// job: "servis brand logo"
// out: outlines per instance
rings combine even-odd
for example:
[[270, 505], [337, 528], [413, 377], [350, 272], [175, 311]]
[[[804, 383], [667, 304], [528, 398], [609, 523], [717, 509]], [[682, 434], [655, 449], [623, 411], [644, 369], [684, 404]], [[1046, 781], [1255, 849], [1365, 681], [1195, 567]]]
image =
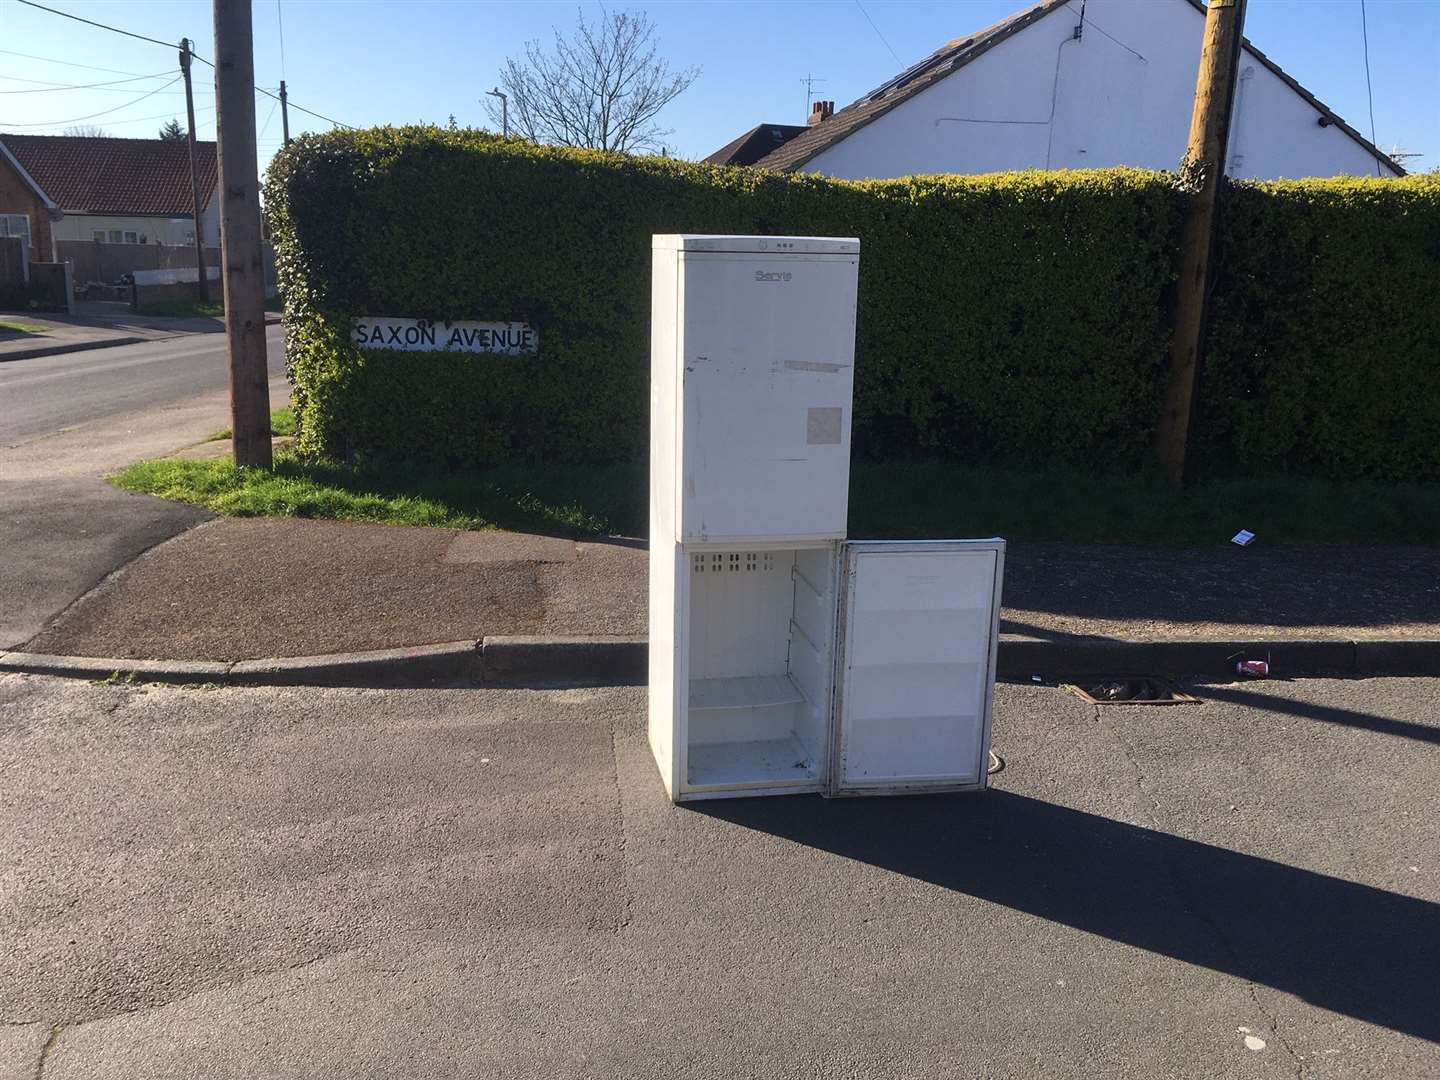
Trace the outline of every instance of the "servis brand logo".
[[755, 281], [760, 282], [788, 282], [792, 280], [792, 273], [788, 271], [777, 271], [755, 270], [754, 275]]

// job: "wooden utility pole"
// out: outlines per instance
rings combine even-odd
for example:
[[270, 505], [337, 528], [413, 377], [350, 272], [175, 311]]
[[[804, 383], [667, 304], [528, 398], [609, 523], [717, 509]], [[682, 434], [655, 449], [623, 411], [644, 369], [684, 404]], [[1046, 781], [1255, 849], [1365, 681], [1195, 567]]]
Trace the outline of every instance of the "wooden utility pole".
[[1177, 487], [1183, 482], [1189, 429], [1193, 410], [1205, 316], [1217, 196], [1224, 168], [1232, 115], [1237, 72], [1242, 50], [1246, 0], [1209, 0], [1187, 152], [1181, 173], [1190, 193], [1182, 230], [1179, 270], [1175, 296], [1173, 333], [1169, 354], [1169, 378], [1156, 437], [1156, 453], [1168, 481]]
[[290, 142], [288, 119], [288, 100], [286, 82], [282, 79], [279, 85], [279, 98], [282, 117], [283, 145], [288, 146]]
[[213, 0], [217, 113], [217, 141], [222, 231], [222, 269], [230, 379], [234, 458], [236, 465], [271, 468], [272, 462], [264, 308], [262, 246], [255, 123], [251, 0]]
[[204, 257], [204, 241], [201, 223], [202, 204], [197, 175], [195, 121], [191, 75], [191, 50], [188, 38], [182, 38], [180, 45], [180, 63], [185, 89], [187, 113], [187, 137], [194, 232], [194, 240], [197, 262], [198, 301], [202, 304], [208, 304], [209, 294]]

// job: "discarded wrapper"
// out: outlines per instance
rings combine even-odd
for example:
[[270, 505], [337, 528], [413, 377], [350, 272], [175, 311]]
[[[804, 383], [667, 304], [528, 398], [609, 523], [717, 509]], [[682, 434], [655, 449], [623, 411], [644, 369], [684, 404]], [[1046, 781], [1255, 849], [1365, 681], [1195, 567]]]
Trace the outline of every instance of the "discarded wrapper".
[[1236, 668], [1237, 674], [1261, 678], [1269, 677], [1269, 662], [1262, 660], [1238, 661]]
[[1233, 537], [1231, 542], [1239, 546], [1248, 546], [1255, 538], [1256, 534], [1248, 530], [1242, 529]]

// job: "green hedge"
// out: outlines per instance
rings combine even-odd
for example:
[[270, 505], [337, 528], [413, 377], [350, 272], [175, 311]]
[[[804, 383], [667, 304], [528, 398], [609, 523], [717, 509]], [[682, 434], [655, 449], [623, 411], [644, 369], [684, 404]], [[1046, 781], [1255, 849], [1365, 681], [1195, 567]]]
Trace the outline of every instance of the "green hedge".
[[[1160, 300], [1171, 273], [1168, 239], [1177, 221], [1177, 205], [1164, 176], [1124, 170], [852, 183], [527, 145], [469, 132], [407, 127], [300, 139], [271, 166], [266, 200], [289, 322], [288, 341], [305, 451], [377, 448], [399, 455], [486, 464], [522, 459], [606, 461], [641, 458], [647, 440], [650, 243], [655, 232], [853, 234], [862, 240], [857, 352], [856, 451], [863, 455], [1001, 456], [1031, 462], [1136, 459], [1149, 434], [1133, 417], [1154, 411], [1165, 342]], [[526, 320], [539, 330], [542, 352], [533, 358], [358, 351], [349, 344], [350, 319], [363, 314], [449, 319]]]
[[[468, 131], [386, 128], [301, 138], [275, 159], [267, 180], [266, 201], [287, 313], [287, 343], [304, 453], [366, 452], [475, 465], [520, 461], [603, 462], [642, 459], [647, 430], [650, 236], [670, 232], [854, 235], [862, 238], [855, 415], [856, 455], [883, 460], [927, 457], [1025, 466], [1062, 463], [1130, 470], [1146, 460], [1163, 379], [1167, 310], [1181, 206], [1167, 174], [1122, 169], [851, 182], [535, 146]], [[1228, 203], [1267, 222], [1263, 242], [1231, 226], [1220, 307], [1240, 331], [1213, 335], [1219, 360], [1202, 402], [1205, 462], [1279, 465], [1354, 473], [1383, 471], [1362, 444], [1337, 455], [1322, 432], [1285, 439], [1272, 427], [1286, 416], [1296, 425], [1324, 410], [1323, 387], [1298, 406], [1272, 404], [1293, 361], [1291, 338], [1265, 314], [1279, 304], [1302, 308], [1306, 335], [1326, 342], [1306, 360], [1333, 367], [1339, 352], [1312, 279], [1344, 242], [1311, 235], [1293, 241], [1311, 261], [1297, 276], [1232, 269], [1240, 252], [1284, 249], [1267, 236], [1305, 217], [1301, 196], [1287, 196], [1287, 219], [1271, 221], [1283, 200], [1270, 185], [1233, 191]], [[527, 321], [539, 330], [542, 351], [533, 358], [359, 351], [349, 343], [351, 319], [360, 315]], [[1431, 225], [1437, 220], [1436, 188], [1405, 184], [1353, 183], [1355, 195], [1389, 211], [1401, 190]], [[1364, 248], [1371, 291], [1385, 291], [1392, 271], [1372, 234]], [[1435, 284], [1434, 252], [1389, 230], [1391, 241], [1427, 264], [1410, 272]], [[1265, 331], [1267, 375], [1247, 368], [1256, 323]], [[1403, 458], [1412, 475], [1425, 454], [1414, 446]], [[1250, 396], [1240, 405], [1230, 399], [1240, 382]], [[1330, 190], [1320, 182], [1293, 186], [1300, 192]], [[1433, 341], [1433, 326], [1405, 339]]]
[[1395, 181], [1340, 179], [1237, 184], [1227, 190], [1217, 242], [1218, 261], [1196, 433], [1198, 454], [1213, 470], [1231, 472], [1316, 471], [1341, 478], [1440, 479], [1440, 175]]

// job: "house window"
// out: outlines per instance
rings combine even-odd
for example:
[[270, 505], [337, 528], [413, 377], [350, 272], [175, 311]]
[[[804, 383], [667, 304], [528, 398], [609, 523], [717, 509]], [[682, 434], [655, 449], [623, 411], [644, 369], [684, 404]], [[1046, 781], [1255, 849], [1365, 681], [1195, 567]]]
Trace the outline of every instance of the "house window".
[[92, 235], [93, 241], [99, 243], [106, 243], [106, 230], [93, 230]]
[[0, 236], [24, 238], [28, 247], [30, 240], [30, 227], [28, 214], [0, 214]]
[[108, 234], [108, 242], [117, 244], [123, 242], [123, 234], [121, 230], [110, 230]]
[[125, 243], [132, 244], [138, 243], [138, 233], [133, 231], [125, 231], [123, 235]]

